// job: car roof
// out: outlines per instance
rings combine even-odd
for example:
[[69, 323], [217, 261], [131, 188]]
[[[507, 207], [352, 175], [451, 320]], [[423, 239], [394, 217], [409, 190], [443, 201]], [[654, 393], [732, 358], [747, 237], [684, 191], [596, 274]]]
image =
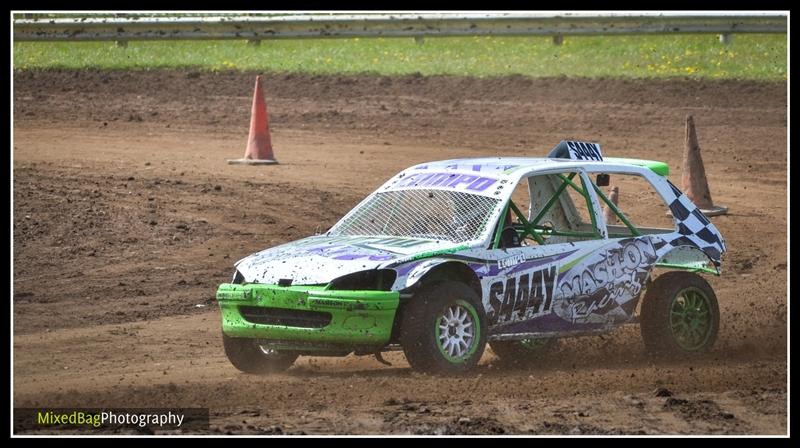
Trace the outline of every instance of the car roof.
[[430, 170], [445, 170], [466, 171], [476, 174], [486, 175], [497, 178], [515, 179], [530, 173], [579, 168], [592, 172], [597, 171], [613, 171], [642, 172], [649, 169], [659, 175], [664, 176], [668, 175], [669, 169], [666, 163], [650, 160], [622, 158], [606, 158], [602, 161], [547, 158], [521, 157], [487, 157], [483, 158], [471, 158], [453, 159], [429, 162], [420, 164], [410, 167], [405, 171]]

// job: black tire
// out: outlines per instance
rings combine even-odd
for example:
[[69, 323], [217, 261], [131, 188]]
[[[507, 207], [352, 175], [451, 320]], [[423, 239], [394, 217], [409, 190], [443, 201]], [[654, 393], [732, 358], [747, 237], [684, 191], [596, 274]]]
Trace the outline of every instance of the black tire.
[[[485, 349], [487, 330], [485, 312], [478, 294], [463, 282], [445, 281], [424, 287], [404, 308], [401, 319], [400, 341], [409, 364], [415, 370], [429, 373], [450, 375], [465, 373], [477, 365]], [[464, 319], [459, 325], [459, 318], [450, 320], [447, 313], [451, 310]], [[460, 343], [446, 346], [448, 341], [460, 340], [464, 342], [463, 350]], [[442, 335], [440, 326], [447, 327], [448, 334]], [[470, 337], [468, 328], [474, 328]]]
[[257, 343], [255, 339], [245, 338], [235, 338], [229, 337], [223, 334], [223, 343], [225, 352], [229, 360], [237, 369], [243, 372], [253, 374], [259, 374], [276, 373], [284, 371], [290, 367], [298, 357], [297, 353], [277, 352], [265, 353]]
[[558, 339], [552, 338], [525, 340], [515, 341], [490, 341], [489, 344], [491, 349], [503, 364], [518, 366], [525, 366], [533, 364], [552, 352], [558, 345]]
[[646, 291], [641, 308], [640, 328], [647, 352], [659, 356], [683, 356], [704, 353], [710, 350], [716, 340], [719, 328], [719, 311], [717, 299], [713, 290], [704, 278], [694, 273], [679, 271], [673, 271], [661, 275], [649, 285]]

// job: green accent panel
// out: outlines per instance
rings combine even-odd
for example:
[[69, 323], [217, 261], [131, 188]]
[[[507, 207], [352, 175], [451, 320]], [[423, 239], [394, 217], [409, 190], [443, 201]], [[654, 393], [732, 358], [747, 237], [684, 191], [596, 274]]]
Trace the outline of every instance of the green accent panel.
[[559, 274], [565, 272], [575, 265], [587, 257], [592, 254], [586, 254], [566, 264], [561, 266], [559, 270]]
[[669, 176], [669, 167], [667, 163], [658, 161], [640, 159], [626, 158], [604, 158], [604, 161], [608, 162], [633, 165], [646, 167], [655, 173], [661, 176]]
[[425, 252], [411, 257], [409, 261], [417, 260], [432, 257], [439, 255], [453, 253], [461, 251], [469, 248], [469, 245], [459, 245], [459, 246], [451, 248]]
[[660, 263], [655, 264], [656, 267], [684, 270], [690, 272], [702, 272], [712, 274], [718, 276], [721, 274], [716, 270], [699, 264], [682, 264]]
[[356, 315], [354, 316], [346, 317], [342, 325], [343, 329], [354, 330], [367, 330], [377, 325], [376, 319], [372, 316], [364, 316]]
[[[223, 331], [227, 336], [269, 339], [275, 340], [329, 343], [382, 345], [388, 342], [399, 301], [399, 293], [395, 291], [372, 291], [326, 290], [324, 286], [293, 286], [283, 287], [275, 285], [255, 284], [238, 285], [225, 283], [219, 286], [216, 296], [221, 310]], [[293, 310], [327, 312], [331, 314], [331, 323], [323, 328], [306, 328], [252, 323], [245, 320], [239, 310], [239, 306], [251, 306], [289, 309]]]

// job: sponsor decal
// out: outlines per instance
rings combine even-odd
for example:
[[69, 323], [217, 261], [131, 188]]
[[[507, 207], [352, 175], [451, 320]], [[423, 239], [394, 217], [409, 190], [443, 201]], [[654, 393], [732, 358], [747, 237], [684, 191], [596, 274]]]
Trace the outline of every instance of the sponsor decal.
[[558, 275], [558, 266], [554, 264], [544, 267], [538, 267], [534, 269], [520, 271], [505, 279], [501, 279], [491, 284], [489, 294], [489, 302], [491, 310], [487, 317], [490, 325], [500, 324], [513, 321], [529, 319], [549, 313], [552, 305], [554, 289]]
[[504, 258], [497, 260], [497, 264], [499, 269], [503, 269], [507, 268], [523, 263], [525, 260], [525, 255], [521, 253], [520, 254], [516, 254], [509, 257]]
[[566, 141], [567, 146], [570, 154], [570, 158], [576, 160], [590, 160], [601, 161], [603, 160], [599, 144], [575, 141]]
[[311, 307], [316, 308], [345, 308], [348, 304], [340, 300], [336, 300], [319, 298], [310, 298], [309, 301]]
[[566, 315], [573, 323], [584, 322], [592, 315], [604, 315], [638, 296], [644, 286], [649, 270], [657, 258], [654, 248], [648, 239], [627, 239], [619, 242], [618, 246], [610, 248], [600, 255], [600, 260], [575, 267], [562, 277], [559, 286], [559, 291], [564, 299], [562, 307], [566, 309]]
[[469, 174], [462, 174], [442, 172], [426, 172], [411, 174], [390, 187], [393, 188], [428, 187], [448, 188], [456, 190], [479, 192], [483, 191], [497, 182], [497, 179]]

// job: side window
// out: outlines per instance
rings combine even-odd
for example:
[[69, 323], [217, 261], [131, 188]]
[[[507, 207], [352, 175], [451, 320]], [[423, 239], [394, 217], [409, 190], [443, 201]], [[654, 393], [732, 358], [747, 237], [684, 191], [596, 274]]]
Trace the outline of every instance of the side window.
[[528, 192], [530, 208], [526, 215], [526, 222], [521, 222], [520, 231], [521, 237], [539, 244], [552, 244], [602, 238], [601, 237], [589, 211], [589, 206], [584, 195], [584, 187], [580, 174], [567, 172], [556, 174], [536, 175], [528, 178]]
[[[512, 195], [511, 199], [514, 205], [517, 209], [527, 220], [531, 220], [530, 213], [530, 209], [531, 199], [528, 179], [521, 179], [518, 183]], [[516, 213], [512, 210], [513, 223], [519, 223], [520, 221]]]
[[[603, 214], [605, 218], [610, 238], [626, 237], [645, 234], [664, 233], [669, 233], [676, 230], [675, 224], [671, 216], [667, 205], [649, 181], [641, 175], [616, 173], [601, 173], [609, 176], [609, 185], [597, 188], [603, 193], [598, 195], [598, 199], [603, 207]], [[616, 196], [616, 213], [605, 200], [611, 201]], [[596, 185], [598, 173], [591, 173], [590, 177]]]
[[[565, 194], [569, 196], [576, 213], [572, 228], [574, 230], [581, 230], [591, 231], [591, 227], [592, 221], [590, 213], [590, 206], [584, 193], [569, 185], [565, 190]], [[576, 175], [572, 180], [573, 184], [583, 190], [583, 187], [580, 176]]]
[[[531, 208], [531, 193], [528, 179], [521, 179], [517, 184], [512, 195], [506, 222], [504, 228], [512, 227], [516, 232], [518, 240], [510, 245], [528, 246], [538, 244], [538, 242], [532, 232], [526, 232], [527, 224], [532, 218], [530, 214]], [[504, 246], [509, 246], [508, 242], [504, 241]], [[504, 236], [508, 241], [508, 235]]]

